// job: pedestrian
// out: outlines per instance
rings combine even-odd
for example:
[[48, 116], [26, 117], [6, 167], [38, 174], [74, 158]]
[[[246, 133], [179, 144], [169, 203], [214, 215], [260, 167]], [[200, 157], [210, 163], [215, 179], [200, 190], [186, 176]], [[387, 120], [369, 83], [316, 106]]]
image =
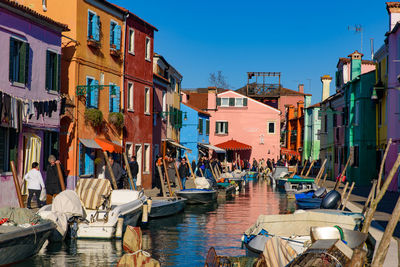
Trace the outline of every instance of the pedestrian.
[[139, 167], [137, 161], [136, 156], [132, 155], [131, 159], [131, 163], [130, 161], [129, 166], [131, 173], [134, 184], [135, 189], [136, 188], [137, 176], [139, 169]]
[[59, 160], [58, 161], [54, 155], [50, 155], [48, 159], [49, 164], [46, 171], [46, 178], [45, 185], [47, 197], [46, 202], [47, 204], [51, 204], [54, 197], [62, 191], [60, 180], [56, 163], [60, 164], [62, 174], [65, 184], [65, 178], [64, 169]]
[[193, 159], [191, 165], [193, 173], [196, 173], [196, 161], [194, 160]]
[[42, 207], [41, 201], [40, 198], [41, 190], [44, 190], [45, 187], [41, 173], [39, 170], [39, 165], [37, 162], [33, 162], [32, 165], [32, 169], [25, 174], [24, 179], [26, 182], [27, 180], [27, 186], [29, 194], [27, 202], [27, 208], [31, 210], [31, 200], [33, 196], [34, 194], [37, 200], [38, 208]]
[[190, 167], [188, 163], [187, 163], [185, 158], [183, 157], [182, 157], [180, 165], [178, 170], [182, 185], [182, 188], [185, 189], [185, 184], [187, 177], [191, 176], [190, 175], [190, 171], [189, 169]]
[[252, 169], [250, 170], [255, 171], [257, 171], [258, 163], [256, 159], [254, 158], [253, 157]]
[[[161, 191], [156, 195], [158, 196], [162, 196], [162, 186], [161, 179], [164, 183], [163, 175], [164, 177], [164, 174], [162, 166], [162, 155], [158, 154], [156, 159], [155, 162], [155, 166], [156, 168], [154, 178], [153, 188], [155, 187], [159, 189]], [[160, 170], [161, 172], [161, 178], [160, 175]]]
[[[114, 175], [116, 181], [117, 187], [112, 189], [122, 189], [123, 187], [123, 178], [122, 180], [123, 174], [123, 170], [120, 164], [116, 162], [115, 161], [112, 155], [111, 154], [108, 158], [109, 162], [111, 166], [111, 169]], [[108, 179], [111, 183], [113, 187], [112, 178], [108, 166], [105, 171], [105, 178]]]
[[273, 164], [270, 158], [268, 158], [267, 162], [267, 166], [270, 170], [272, 173], [273, 169]]

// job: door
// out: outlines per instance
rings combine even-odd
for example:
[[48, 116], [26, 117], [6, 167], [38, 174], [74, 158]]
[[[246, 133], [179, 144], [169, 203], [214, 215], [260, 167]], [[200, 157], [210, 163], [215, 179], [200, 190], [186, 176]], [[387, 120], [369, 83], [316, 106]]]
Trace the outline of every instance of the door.
[[135, 155], [137, 159], [138, 167], [137, 183], [135, 184], [140, 185], [141, 185], [142, 175], [142, 160], [143, 156], [142, 149], [142, 145], [140, 144], [136, 144], [135, 147]]

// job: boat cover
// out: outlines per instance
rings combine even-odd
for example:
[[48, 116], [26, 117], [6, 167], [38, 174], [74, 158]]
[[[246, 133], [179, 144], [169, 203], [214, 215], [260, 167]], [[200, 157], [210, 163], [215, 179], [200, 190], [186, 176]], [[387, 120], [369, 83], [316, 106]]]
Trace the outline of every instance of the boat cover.
[[98, 209], [110, 195], [112, 190], [109, 180], [105, 179], [91, 179], [80, 179], [78, 182], [75, 190], [79, 197], [82, 202], [83, 206], [88, 209]]
[[31, 210], [23, 208], [9, 207], [4, 207], [0, 208], [0, 219], [7, 218], [9, 222], [11, 222], [19, 225], [28, 223], [29, 224], [38, 224], [44, 222], [44, 220], [37, 214]]
[[120, 267], [141, 266], [146, 267], [159, 267], [160, 263], [155, 259], [151, 258], [150, 254], [142, 250], [142, 233], [140, 227], [134, 227], [128, 225], [123, 239], [123, 246], [125, 253], [119, 261], [117, 266]]
[[211, 186], [209, 182], [206, 178], [202, 177], [198, 177], [194, 180], [196, 187], [196, 189], [210, 189], [211, 187]]
[[[262, 254], [261, 258], [257, 263], [262, 265], [259, 266], [266, 266], [281, 267], [285, 266], [297, 256], [296, 252], [288, 243], [288, 242], [278, 237], [272, 237], [265, 243], [265, 247]], [[261, 264], [261, 262], [264, 263], [265, 264]]]
[[349, 216], [337, 214], [325, 214], [321, 217], [321, 213], [309, 211], [306, 212], [280, 215], [260, 215], [255, 224], [245, 231], [245, 235], [249, 237], [258, 235], [263, 230], [274, 235], [281, 236], [302, 236], [310, 234], [310, 227], [315, 226], [332, 226], [337, 225], [346, 229], [354, 230], [357, 224], [357, 220]]
[[53, 199], [51, 211], [53, 212], [57, 212], [66, 214], [68, 217], [77, 216], [84, 217], [84, 213], [80, 199], [76, 192], [72, 190], [65, 190], [61, 192]]
[[139, 199], [141, 191], [130, 190], [126, 189], [121, 189], [119, 190], [113, 190], [111, 194], [111, 205], [120, 205], [125, 204], [132, 201]]

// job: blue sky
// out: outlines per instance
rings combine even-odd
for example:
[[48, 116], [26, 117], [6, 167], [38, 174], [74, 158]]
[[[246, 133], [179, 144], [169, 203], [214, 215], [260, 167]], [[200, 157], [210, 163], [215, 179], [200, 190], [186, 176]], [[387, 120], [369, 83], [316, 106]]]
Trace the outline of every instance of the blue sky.
[[[346, 57], [355, 50], [361, 50], [361, 35], [348, 30], [348, 26], [361, 24], [363, 28], [363, 47], [364, 59], [371, 59], [370, 38], [374, 39], [375, 52], [383, 43], [385, 33], [388, 29], [388, 18], [385, 1], [340, 0], [332, 1], [236, 1], [217, 0], [191, 1], [139, 1], [109, 0], [126, 8], [155, 26], [159, 29], [155, 36], [155, 51], [163, 55], [183, 76], [182, 88], [192, 88], [208, 86], [209, 73], [221, 70], [232, 90], [247, 84], [246, 71], [278, 71], [282, 73], [282, 83], [284, 87], [296, 90], [299, 83], [305, 84], [305, 92], [313, 94], [312, 103], [320, 102], [321, 97], [321, 76], [327, 74], [334, 77], [338, 57]], [[334, 80], [331, 85], [331, 95], [334, 91]]]

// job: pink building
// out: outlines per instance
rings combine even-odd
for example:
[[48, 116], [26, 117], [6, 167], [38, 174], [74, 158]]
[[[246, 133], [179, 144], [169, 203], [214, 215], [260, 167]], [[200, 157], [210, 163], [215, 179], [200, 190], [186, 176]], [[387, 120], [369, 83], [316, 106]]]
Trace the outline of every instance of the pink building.
[[[207, 96], [207, 112], [211, 113], [210, 122], [210, 144], [217, 145], [226, 142], [224, 147], [228, 149], [227, 155], [228, 161], [235, 160], [236, 154], [240, 154], [240, 158], [244, 160], [261, 159], [271, 158], [278, 159], [280, 154], [280, 111], [268, 105], [259, 102], [234, 91], [228, 90], [218, 93], [215, 88], [209, 88]], [[196, 94], [190, 95], [190, 103], [197, 102], [195, 98]]]

